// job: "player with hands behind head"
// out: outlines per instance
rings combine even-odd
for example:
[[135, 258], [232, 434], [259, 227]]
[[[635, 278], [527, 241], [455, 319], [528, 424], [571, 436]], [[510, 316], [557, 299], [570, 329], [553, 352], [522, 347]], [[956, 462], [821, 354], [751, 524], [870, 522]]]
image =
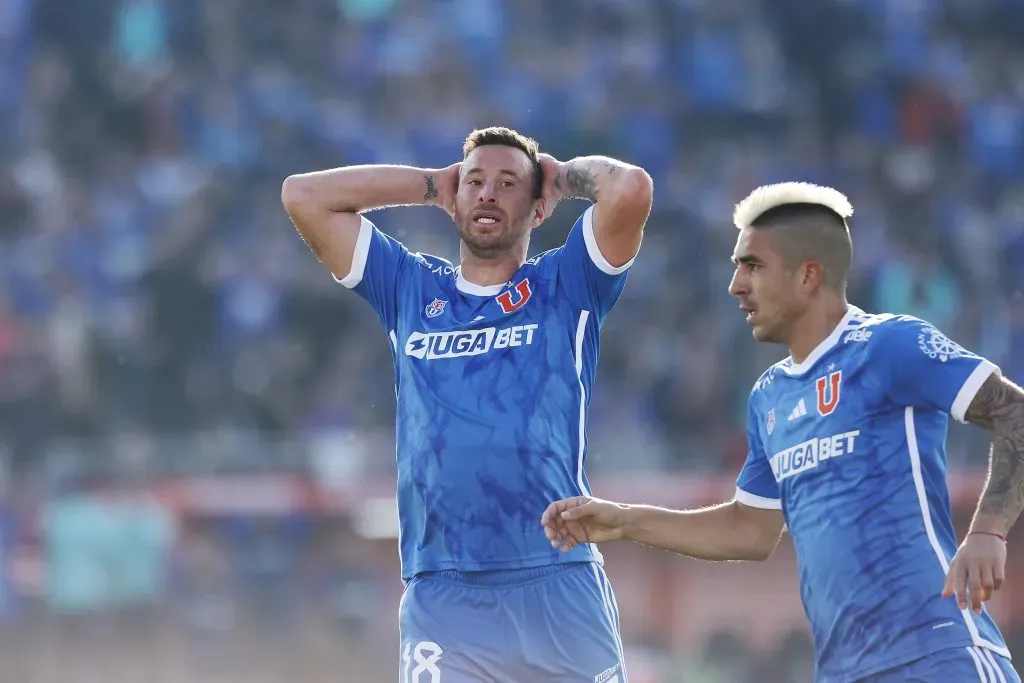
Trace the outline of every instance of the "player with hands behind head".
[[[527, 681], [626, 681], [615, 601], [596, 548], [583, 545], [563, 554], [551, 548], [536, 522], [550, 499], [590, 494], [585, 472], [587, 411], [596, 372], [601, 324], [617, 300], [639, 248], [652, 200], [652, 181], [643, 169], [607, 157], [582, 157], [562, 162], [539, 152], [536, 142], [504, 127], [475, 130], [466, 138], [462, 161], [440, 170], [382, 165], [348, 167], [289, 177], [283, 185], [282, 201], [305, 242], [340, 283], [371, 303], [390, 341], [396, 377], [398, 496], [402, 573], [405, 589], [400, 610], [402, 683], [509, 683]], [[461, 264], [414, 252], [376, 228], [365, 214], [388, 206], [414, 204], [440, 207], [453, 218], [460, 238]], [[592, 203], [575, 223], [563, 245], [527, 259], [530, 237], [562, 198], [585, 198]]]

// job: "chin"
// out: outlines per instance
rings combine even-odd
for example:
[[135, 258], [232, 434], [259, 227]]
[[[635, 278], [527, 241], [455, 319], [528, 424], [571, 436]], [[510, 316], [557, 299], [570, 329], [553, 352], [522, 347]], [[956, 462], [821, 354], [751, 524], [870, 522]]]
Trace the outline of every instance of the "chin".
[[756, 341], [766, 343], [774, 343], [779, 342], [771, 330], [761, 326], [755, 326], [752, 330], [752, 335]]
[[509, 250], [509, 246], [500, 240], [481, 240], [473, 239], [467, 240], [463, 237], [463, 241], [471, 254], [478, 258], [495, 258], [500, 256]]

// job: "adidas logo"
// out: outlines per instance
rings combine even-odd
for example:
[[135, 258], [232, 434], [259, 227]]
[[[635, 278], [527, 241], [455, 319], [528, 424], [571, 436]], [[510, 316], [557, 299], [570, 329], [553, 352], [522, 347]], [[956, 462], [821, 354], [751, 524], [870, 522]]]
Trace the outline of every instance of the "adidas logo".
[[801, 398], [798, 403], [793, 410], [789, 415], [787, 419], [789, 421], [793, 421], [797, 419], [806, 415], [807, 411], [805, 402], [803, 398]]

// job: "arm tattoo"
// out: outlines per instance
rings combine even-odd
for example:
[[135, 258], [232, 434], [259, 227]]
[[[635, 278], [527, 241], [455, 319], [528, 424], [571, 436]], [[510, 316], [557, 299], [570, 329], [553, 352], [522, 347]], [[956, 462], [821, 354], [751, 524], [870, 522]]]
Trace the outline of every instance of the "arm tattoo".
[[422, 198], [426, 201], [431, 201], [437, 198], [439, 194], [435, 186], [434, 177], [431, 175], [424, 175], [426, 192]]
[[574, 165], [570, 165], [566, 170], [566, 180], [570, 196], [583, 198], [593, 201], [597, 201], [597, 191], [594, 174], [587, 169]]
[[567, 190], [567, 196], [583, 198], [596, 202], [609, 179], [623, 167], [622, 163], [606, 157], [585, 157], [569, 161], [565, 166]]
[[985, 382], [973, 400], [965, 415], [967, 421], [992, 431], [993, 435], [988, 479], [978, 507], [978, 513], [994, 516], [1003, 521], [1008, 531], [1024, 508], [1024, 390], [998, 375], [992, 375]]

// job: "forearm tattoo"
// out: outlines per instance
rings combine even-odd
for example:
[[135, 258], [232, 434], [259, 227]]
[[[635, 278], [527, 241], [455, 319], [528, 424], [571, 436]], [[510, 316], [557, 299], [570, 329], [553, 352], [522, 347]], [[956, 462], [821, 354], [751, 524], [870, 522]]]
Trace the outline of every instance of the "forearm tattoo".
[[[613, 175], [624, 166], [621, 163], [609, 158], [601, 157], [586, 157], [573, 160], [566, 164], [565, 169], [566, 195], [570, 197], [583, 198], [594, 202], [598, 201], [603, 188]], [[561, 187], [561, 174], [555, 179], [556, 189]]]
[[966, 413], [966, 420], [993, 432], [988, 479], [978, 509], [979, 513], [994, 516], [1002, 520], [1008, 529], [1012, 526], [1024, 508], [1024, 390], [999, 375], [994, 375], [988, 378], [976, 395]]
[[423, 197], [424, 201], [434, 201], [439, 195], [435, 185], [434, 177], [431, 175], [424, 175], [425, 183], [425, 193]]

